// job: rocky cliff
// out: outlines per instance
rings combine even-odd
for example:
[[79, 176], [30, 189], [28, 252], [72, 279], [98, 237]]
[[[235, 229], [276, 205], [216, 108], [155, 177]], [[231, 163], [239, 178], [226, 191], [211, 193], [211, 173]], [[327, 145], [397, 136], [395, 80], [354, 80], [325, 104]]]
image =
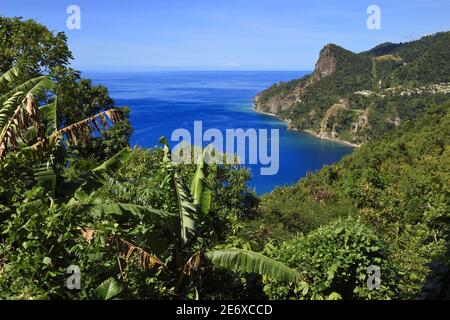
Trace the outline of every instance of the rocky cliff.
[[338, 50], [337, 46], [331, 44], [327, 44], [321, 51], [313, 73], [312, 78], [315, 81], [321, 80], [323, 78], [332, 74], [336, 70]]
[[299, 80], [295, 80], [289, 83], [279, 83], [255, 96], [254, 101], [254, 107], [256, 111], [266, 113], [275, 114], [279, 114], [279, 112], [287, 110], [295, 105], [296, 103], [301, 102], [301, 95], [307, 87], [332, 74], [336, 71], [338, 65], [338, 61], [343, 61], [347, 56], [354, 54], [334, 44], [328, 44], [320, 51], [319, 58], [315, 66], [314, 72]]

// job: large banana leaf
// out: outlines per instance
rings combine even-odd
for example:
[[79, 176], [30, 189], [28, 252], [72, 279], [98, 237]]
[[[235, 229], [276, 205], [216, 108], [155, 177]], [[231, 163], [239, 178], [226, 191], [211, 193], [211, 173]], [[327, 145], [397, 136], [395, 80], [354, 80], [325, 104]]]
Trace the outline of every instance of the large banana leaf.
[[195, 205], [194, 205], [190, 196], [188, 188], [184, 184], [178, 174], [175, 171], [173, 174], [172, 180], [176, 195], [176, 199], [179, 213], [180, 217], [180, 233], [184, 243], [187, 241], [191, 234], [195, 233], [197, 222], [196, 224], [197, 216], [197, 209]]
[[46, 128], [46, 133], [48, 136], [52, 132], [58, 131], [57, 130], [57, 97], [53, 102], [49, 104], [39, 108], [40, 113], [43, 115]]
[[18, 104], [18, 100], [22, 93], [21, 92], [17, 92], [11, 97], [7, 100], [1, 105], [0, 114], [0, 145], [2, 145], [4, 141], [7, 132], [12, 123], [12, 119], [18, 107], [20, 107], [20, 104]]
[[54, 85], [53, 81], [47, 76], [42, 76], [27, 81], [11, 90], [0, 97], [0, 103], [2, 103], [14, 95], [18, 92], [22, 92], [26, 96], [29, 94], [36, 95], [46, 90], [52, 89]]
[[172, 161], [171, 152], [166, 139], [161, 137], [160, 141], [164, 146], [164, 162], [167, 164], [169, 172], [169, 177], [172, 187], [175, 192], [176, 200], [179, 216], [180, 227], [179, 228], [179, 233], [184, 245], [187, 242], [190, 235], [196, 232], [196, 221], [198, 217], [197, 209], [192, 200], [190, 192], [178, 174], [176, 166]]
[[116, 154], [104, 162], [104, 163], [92, 170], [94, 172], [102, 171], [113, 172], [117, 171], [123, 164], [131, 158], [131, 150], [128, 148], [124, 148]]
[[205, 181], [206, 177], [205, 170], [206, 172], [206, 164], [204, 160], [204, 152], [199, 157], [197, 164], [197, 168], [192, 181], [190, 190], [193, 198], [194, 204], [199, 206], [203, 214], [207, 214], [209, 212], [211, 203], [211, 191], [207, 186]]
[[[94, 213], [101, 216], [112, 215], [116, 216], [117, 218], [124, 217], [133, 218], [133, 220], [150, 222], [155, 225], [155, 228], [150, 232], [145, 235], [145, 239], [147, 246], [151, 249], [151, 253], [156, 255], [150, 260], [155, 261], [156, 257], [162, 255], [169, 248], [172, 243], [171, 232], [176, 225], [177, 215], [146, 206], [142, 206], [130, 204], [110, 202], [106, 203], [98, 201], [92, 205], [93, 214]], [[144, 251], [139, 248], [140, 253], [144, 253]], [[146, 253], [145, 256], [150, 257]]]
[[229, 249], [224, 249], [205, 252], [206, 256], [214, 265], [238, 271], [257, 273], [258, 274], [268, 276], [272, 278], [293, 283], [301, 280], [301, 274], [297, 271], [288, 267], [282, 263], [255, 252], [234, 248]]
[[111, 177], [110, 175], [116, 172], [119, 168], [123, 166], [125, 162], [131, 158], [131, 150], [128, 148], [124, 148], [116, 154], [97, 167], [86, 173], [83, 177], [84, 182], [74, 193], [76, 198], [83, 201], [89, 197], [94, 191], [106, 184]]
[[[42, 76], [28, 81], [16, 87], [0, 97], [0, 158], [3, 158], [8, 153], [8, 145], [17, 146], [20, 140], [18, 138], [23, 138], [23, 132], [32, 124], [37, 131], [40, 137], [42, 135], [40, 123], [38, 123], [39, 119], [36, 115], [35, 103], [32, 95], [36, 95], [44, 91], [52, 88], [53, 83], [48, 76]], [[0, 82], [5, 83], [12, 80], [18, 75], [18, 71], [13, 68], [0, 78]], [[28, 113], [23, 113], [25, 109]]]
[[34, 171], [34, 176], [36, 180], [36, 182], [46, 190], [51, 193], [52, 197], [54, 195], [56, 186], [56, 181], [57, 177], [55, 172], [53, 168], [47, 163], [48, 164], [43, 164], [37, 167]]
[[7, 86], [7, 84], [11, 82], [19, 76], [19, 69], [17, 66], [12, 68], [0, 76], [0, 88], [3, 87]]
[[161, 210], [150, 208], [152, 207], [131, 204], [119, 203], [98, 203], [94, 204], [93, 209], [98, 212], [108, 215], [123, 215], [128, 212], [138, 217], [146, 216], [149, 217], [154, 217], [155, 222], [166, 218], [175, 217], [175, 215]]

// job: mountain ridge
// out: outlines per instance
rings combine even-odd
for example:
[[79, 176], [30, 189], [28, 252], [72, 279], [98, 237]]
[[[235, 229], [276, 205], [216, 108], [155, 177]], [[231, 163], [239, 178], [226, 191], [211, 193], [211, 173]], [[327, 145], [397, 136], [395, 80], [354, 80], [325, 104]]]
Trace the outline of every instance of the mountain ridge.
[[[302, 78], [274, 85], [256, 95], [254, 99], [254, 111], [271, 114], [287, 122], [289, 129], [300, 130], [314, 134], [321, 138], [344, 142], [357, 146], [396, 127], [404, 120], [410, 120], [414, 115], [407, 111], [408, 100], [419, 97], [428, 100], [430, 95], [447, 95], [450, 88], [450, 32], [440, 32], [411, 42], [395, 43], [385, 42], [367, 51], [355, 53], [334, 44], [327, 44], [320, 52], [314, 71]], [[439, 84], [446, 87], [438, 92], [430, 91], [411, 94], [401, 94], [422, 87]], [[330, 109], [344, 99], [348, 106], [330, 118], [328, 123], [324, 119]], [[382, 93], [376, 97], [371, 94], [361, 94], [361, 92]], [[417, 110], [417, 116], [426, 109]]]

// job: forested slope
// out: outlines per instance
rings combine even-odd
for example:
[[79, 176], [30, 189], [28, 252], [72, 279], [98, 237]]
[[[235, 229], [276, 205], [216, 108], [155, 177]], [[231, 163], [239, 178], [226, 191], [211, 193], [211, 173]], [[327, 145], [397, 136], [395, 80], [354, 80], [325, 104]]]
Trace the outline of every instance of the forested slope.
[[257, 95], [254, 100], [255, 111], [272, 113], [287, 121], [291, 129], [305, 130], [324, 138], [337, 139], [358, 144], [366, 142], [400, 125], [405, 120], [419, 116], [421, 112], [410, 112], [406, 118], [401, 105], [411, 105], [411, 99], [438, 99], [442, 96], [446, 97], [450, 92], [450, 32], [443, 32], [424, 37], [419, 40], [400, 44], [385, 43], [365, 52], [357, 54], [335, 45], [328, 45], [323, 48], [313, 73], [301, 79], [275, 85]]
[[[313, 238], [322, 237], [324, 241], [335, 228], [329, 226], [340, 220], [349, 217], [348, 224], [358, 220], [373, 231], [382, 242], [383, 258], [394, 266], [395, 275], [391, 280], [395, 282], [401, 296], [408, 297], [419, 295], [425, 280], [430, 274], [430, 268], [438, 266], [442, 276], [448, 272], [448, 236], [450, 216], [450, 101], [437, 105], [430, 105], [427, 111], [418, 119], [406, 123], [400, 128], [390, 131], [381, 138], [367, 143], [339, 162], [308, 176], [292, 187], [278, 188], [263, 197], [260, 206], [259, 218], [249, 223], [247, 228], [256, 240], [263, 234], [265, 238], [280, 239], [288, 239], [284, 246], [291, 254], [284, 253], [287, 263], [296, 249], [300, 250]], [[300, 268], [311, 259], [318, 259], [317, 255], [327, 254], [328, 248], [320, 246], [316, 248], [309, 248], [309, 254], [292, 264]], [[446, 283], [437, 282], [437, 287], [427, 288], [437, 295]], [[328, 269], [337, 261], [330, 258]], [[328, 232], [321, 232], [324, 225]]]

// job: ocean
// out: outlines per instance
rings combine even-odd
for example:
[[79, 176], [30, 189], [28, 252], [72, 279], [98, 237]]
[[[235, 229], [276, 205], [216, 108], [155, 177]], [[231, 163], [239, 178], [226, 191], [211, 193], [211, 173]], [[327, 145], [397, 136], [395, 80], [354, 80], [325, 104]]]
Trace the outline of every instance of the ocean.
[[314, 171], [338, 161], [344, 156], [352, 152], [353, 148], [339, 143], [319, 139], [303, 132], [288, 131], [285, 123], [271, 116], [257, 113], [252, 110], [252, 99], [259, 92], [275, 83], [299, 78], [307, 72], [277, 71], [190, 71], [178, 72], [167, 71], [163, 72], [131, 73], [117, 73], [87, 72], [83, 74], [93, 80], [95, 84], [105, 85], [118, 106], [129, 106], [131, 110], [130, 118], [134, 130], [130, 144], [145, 147], [153, 147], [157, 145], [160, 137], [165, 136], [169, 141], [173, 131], [181, 127], [190, 131], [193, 137], [194, 121], [203, 121], [203, 129], [216, 128], [225, 134], [225, 129], [279, 129], [279, 169], [276, 175], [266, 176], [260, 174], [260, 165], [247, 165], [252, 171], [252, 179], [248, 184], [259, 194], [269, 192], [277, 186], [292, 185], [305, 175], [309, 170]]

